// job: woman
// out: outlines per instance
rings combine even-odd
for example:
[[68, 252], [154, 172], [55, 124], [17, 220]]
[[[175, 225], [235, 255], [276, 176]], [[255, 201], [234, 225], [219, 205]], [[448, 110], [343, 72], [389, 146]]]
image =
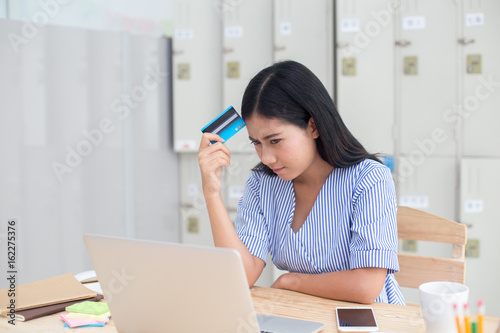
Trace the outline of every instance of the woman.
[[304, 66], [294, 61], [284, 61], [264, 69], [251, 80], [244, 93], [241, 113], [246, 123], [250, 141], [254, 145], [261, 162], [248, 177], [243, 196], [239, 202], [235, 230], [226, 210], [220, 193], [222, 167], [230, 165], [230, 152], [218, 135], [205, 133], [202, 138], [198, 154], [204, 192], [215, 245], [236, 249], [241, 254], [250, 287], [263, 271], [269, 252], [277, 268], [290, 271], [277, 279], [272, 287], [293, 290], [323, 297], [360, 303], [385, 302], [404, 305], [404, 300], [393, 274], [399, 270], [397, 259], [396, 202], [394, 187], [389, 169], [380, 163], [376, 156], [369, 154], [344, 125], [332, 100], [318, 78]]

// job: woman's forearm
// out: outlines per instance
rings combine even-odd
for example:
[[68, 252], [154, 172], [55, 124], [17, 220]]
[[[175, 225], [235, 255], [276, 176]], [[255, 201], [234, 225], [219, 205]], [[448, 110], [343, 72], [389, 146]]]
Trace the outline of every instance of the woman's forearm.
[[235, 249], [240, 253], [248, 280], [249, 286], [252, 286], [261, 274], [265, 264], [260, 258], [253, 256], [237, 234], [228, 214], [220, 194], [207, 197], [205, 197], [215, 246]]
[[221, 191], [222, 185], [221, 178], [223, 167], [230, 167], [230, 150], [222, 143], [223, 139], [216, 134], [210, 133], [203, 133], [199, 149], [198, 157], [202, 179], [203, 191], [208, 211], [215, 246], [236, 249], [241, 255], [248, 281], [251, 287], [261, 274], [265, 264], [262, 260], [253, 256], [240, 239], [230, 219], [221, 196]]
[[308, 294], [333, 299], [368, 304], [372, 303], [378, 296], [382, 290], [388, 269], [371, 267], [320, 274], [289, 273], [283, 275], [276, 280], [272, 287], [297, 291]]

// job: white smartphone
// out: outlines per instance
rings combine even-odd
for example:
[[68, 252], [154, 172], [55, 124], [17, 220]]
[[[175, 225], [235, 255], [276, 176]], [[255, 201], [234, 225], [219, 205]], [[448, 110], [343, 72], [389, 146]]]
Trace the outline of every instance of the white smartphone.
[[336, 307], [336, 314], [338, 330], [342, 332], [350, 332], [373, 331], [379, 331], [378, 325], [372, 307]]

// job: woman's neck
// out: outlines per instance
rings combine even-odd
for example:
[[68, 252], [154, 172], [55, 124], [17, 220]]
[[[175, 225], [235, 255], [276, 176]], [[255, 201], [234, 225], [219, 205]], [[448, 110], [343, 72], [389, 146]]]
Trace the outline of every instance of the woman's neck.
[[318, 186], [323, 185], [325, 181], [331, 173], [333, 171], [334, 167], [324, 160], [318, 155], [314, 163], [305, 171], [300, 175], [293, 180], [293, 183], [297, 185]]

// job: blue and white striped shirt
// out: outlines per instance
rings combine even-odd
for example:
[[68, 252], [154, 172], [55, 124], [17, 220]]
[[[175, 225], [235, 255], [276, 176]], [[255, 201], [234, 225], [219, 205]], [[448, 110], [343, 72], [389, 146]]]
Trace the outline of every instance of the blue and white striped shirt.
[[406, 304], [393, 274], [399, 270], [397, 255], [397, 233], [396, 214], [397, 206], [394, 186], [390, 171], [387, 167], [375, 161], [368, 159], [348, 168], [335, 168], [326, 180], [306, 220], [296, 234], [291, 227], [295, 206], [295, 198], [293, 182], [259, 172], [252, 172], [247, 180], [243, 196], [239, 202], [235, 224], [238, 235], [253, 255], [267, 262], [268, 253], [271, 253], [272, 260], [279, 269], [302, 273], [315, 274], [354, 269], [364, 267], [378, 267], [388, 269], [383, 290], [375, 301], [396, 304]]

